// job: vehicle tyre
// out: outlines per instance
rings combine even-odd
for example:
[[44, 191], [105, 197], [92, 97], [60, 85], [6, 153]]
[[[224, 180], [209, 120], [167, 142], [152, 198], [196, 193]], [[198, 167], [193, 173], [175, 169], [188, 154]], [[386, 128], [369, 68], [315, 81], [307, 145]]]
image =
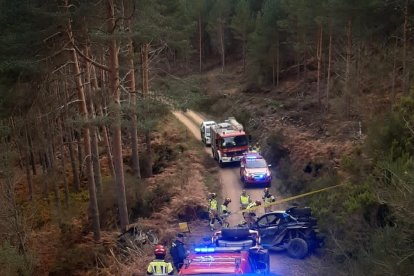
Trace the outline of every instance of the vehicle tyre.
[[305, 240], [304, 240], [300, 238], [293, 238], [289, 243], [287, 247], [287, 251], [289, 255], [293, 258], [300, 259], [304, 258], [308, 253], [308, 246]]
[[233, 240], [235, 241], [248, 239], [250, 235], [249, 230], [248, 228], [225, 228], [221, 230], [221, 232], [222, 238], [225, 240]]
[[224, 163], [220, 160], [219, 161], [219, 167], [222, 168], [224, 167]]
[[149, 242], [150, 242], [151, 245], [157, 245], [159, 242], [159, 240], [155, 233], [151, 232], [153, 231], [148, 231], [146, 234]]

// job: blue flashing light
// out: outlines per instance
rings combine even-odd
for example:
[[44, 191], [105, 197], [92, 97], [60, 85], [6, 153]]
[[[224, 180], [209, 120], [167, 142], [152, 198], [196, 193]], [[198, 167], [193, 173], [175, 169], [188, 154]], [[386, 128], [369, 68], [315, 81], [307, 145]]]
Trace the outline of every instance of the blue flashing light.
[[198, 253], [211, 253], [215, 252], [215, 248], [211, 247], [204, 247], [200, 248], [195, 248], [195, 252]]

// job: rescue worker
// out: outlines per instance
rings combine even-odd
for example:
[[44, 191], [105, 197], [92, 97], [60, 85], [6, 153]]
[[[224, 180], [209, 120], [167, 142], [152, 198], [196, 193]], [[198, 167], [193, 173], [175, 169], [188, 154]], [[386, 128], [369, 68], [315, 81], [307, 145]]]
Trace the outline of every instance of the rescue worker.
[[147, 271], [147, 275], [173, 275], [174, 271], [174, 270], [170, 262], [166, 262], [165, 260], [166, 250], [163, 245], [156, 245], [154, 250], [155, 258], [148, 266]]
[[231, 204], [231, 199], [226, 197], [222, 205], [221, 206], [221, 214], [220, 216], [222, 224], [225, 228], [227, 228], [229, 227], [229, 223], [228, 223], [227, 219], [231, 212], [228, 210], [228, 206], [230, 202]]
[[247, 207], [250, 202], [251, 204], [251, 200], [249, 195], [247, 195], [246, 190], [242, 190], [242, 193], [240, 197], [240, 202], [241, 206], [240, 209], [242, 210], [247, 208], [245, 207]]
[[272, 211], [272, 206], [268, 205], [271, 203], [276, 201], [276, 198], [272, 195], [271, 194], [269, 188], [265, 188], [264, 191], [264, 196], [263, 194], [262, 198], [264, 202], [264, 209], [265, 213], [268, 213]]
[[222, 223], [219, 217], [218, 208], [218, 203], [216, 197], [217, 197], [216, 193], [211, 193], [209, 197], [209, 211], [210, 223], [209, 223], [211, 231], [214, 231], [214, 225], [216, 220], [218, 220], [218, 221], [221, 225]]
[[260, 153], [260, 146], [258, 142], [257, 142], [252, 146], [250, 151], [253, 152]]
[[257, 200], [253, 202], [252, 202], [247, 206], [245, 210], [248, 212], [243, 212], [243, 217], [245, 218], [246, 222], [249, 227], [254, 223], [256, 218], [256, 214], [255, 211], [257, 210], [252, 210], [252, 209], [261, 205], [261, 201]]
[[178, 233], [176, 237], [176, 239], [172, 244], [170, 250], [170, 254], [173, 260], [174, 267], [175, 267], [178, 273], [184, 262], [184, 260], [187, 256], [187, 250], [185, 249], [184, 242], [184, 236], [182, 233]]

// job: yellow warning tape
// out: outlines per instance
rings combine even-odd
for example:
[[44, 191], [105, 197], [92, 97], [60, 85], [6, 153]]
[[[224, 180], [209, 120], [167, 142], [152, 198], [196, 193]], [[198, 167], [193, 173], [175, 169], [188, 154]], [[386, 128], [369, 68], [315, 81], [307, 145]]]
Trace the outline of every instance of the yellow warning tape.
[[258, 209], [271, 206], [276, 205], [293, 200], [304, 197], [314, 194], [322, 192], [339, 187], [346, 185], [343, 183], [341, 184], [340, 184], [321, 189], [314, 191], [309, 192], [302, 194], [278, 200], [277, 200], [274, 202], [268, 204], [264, 204], [260, 206], [255, 207], [248, 209], [244, 209], [230, 214], [235, 214], [240, 213], [253, 211]]

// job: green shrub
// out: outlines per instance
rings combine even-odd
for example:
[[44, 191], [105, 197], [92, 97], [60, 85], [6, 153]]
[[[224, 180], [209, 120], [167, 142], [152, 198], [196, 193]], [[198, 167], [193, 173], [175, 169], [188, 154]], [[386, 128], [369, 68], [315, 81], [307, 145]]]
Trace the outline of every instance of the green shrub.
[[289, 155], [289, 151], [284, 145], [286, 138], [282, 130], [278, 130], [278, 131], [273, 132], [266, 140], [267, 147], [265, 149], [264, 154], [267, 160], [271, 163], [275, 165], [277, 165], [281, 159], [285, 158]]
[[96, 261], [98, 256], [103, 256], [108, 253], [106, 253], [104, 248], [102, 245], [88, 246], [81, 245], [83, 246], [74, 245], [73, 247], [60, 248], [59, 253], [57, 257], [55, 262], [49, 271], [49, 275], [73, 275], [75, 270], [80, 274], [81, 271], [90, 271], [92, 267], [96, 267]]
[[16, 247], [5, 241], [0, 247], [0, 275], [6, 275], [11, 276], [16, 275], [31, 275], [33, 268], [33, 263], [34, 259], [26, 252], [26, 259], [19, 251]]

